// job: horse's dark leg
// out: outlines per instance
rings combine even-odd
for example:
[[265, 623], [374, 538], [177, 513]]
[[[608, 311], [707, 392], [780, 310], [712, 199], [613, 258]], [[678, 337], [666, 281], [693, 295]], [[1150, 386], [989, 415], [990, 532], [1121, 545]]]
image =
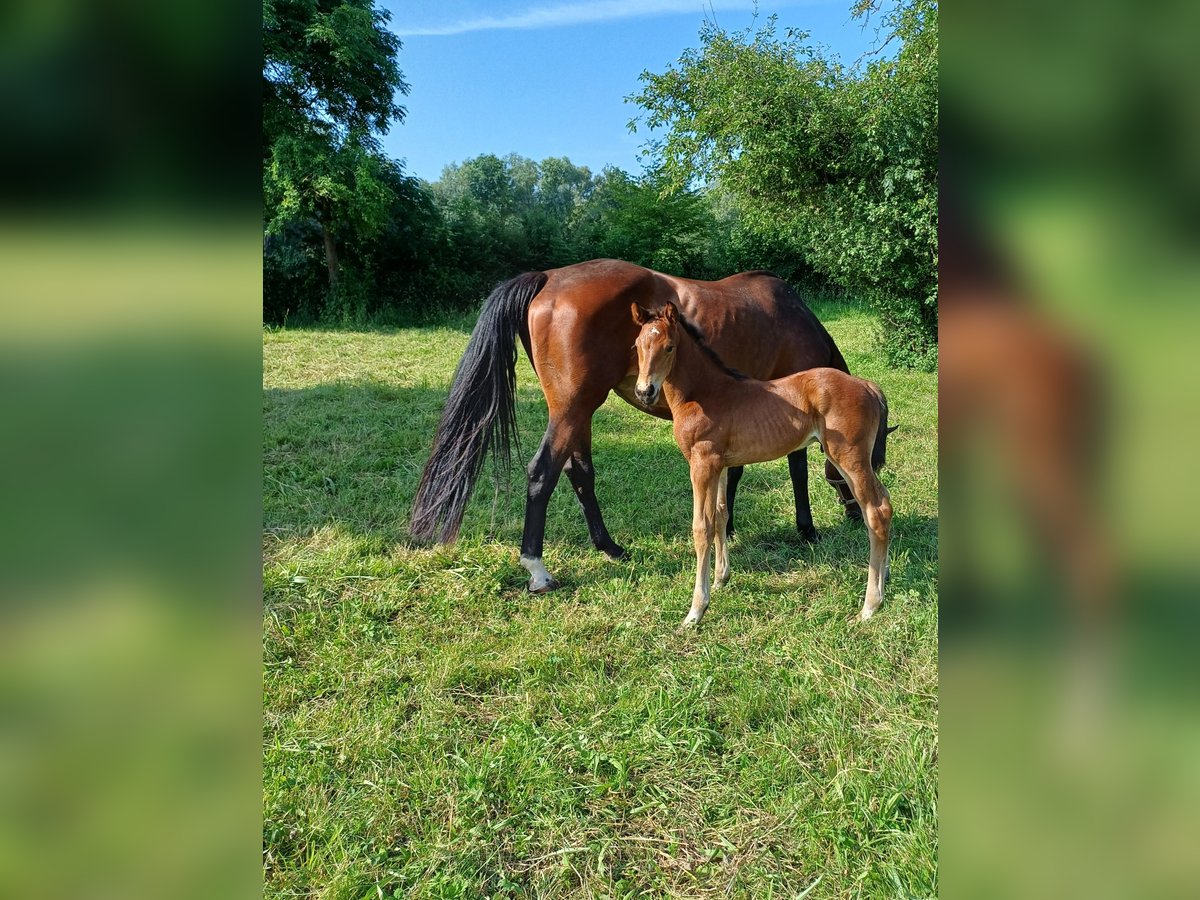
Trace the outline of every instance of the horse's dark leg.
[[788, 465], [793, 489], [796, 529], [804, 542], [815, 542], [820, 539], [813, 523], [809, 497], [808, 484], [807, 448], [801, 448], [788, 455]]
[[849, 486], [842, 477], [837, 468], [827, 459], [825, 465], [825, 478], [834, 488], [837, 492], [840, 500], [844, 507], [846, 518], [851, 521], [862, 521], [863, 513]]
[[587, 428], [582, 430], [571, 455], [565, 463], [565, 471], [581, 506], [593, 545], [612, 559], [623, 559], [627, 552], [612, 539], [605, 525], [595, 492], [595, 475], [591, 453], [591, 430], [589, 421]]
[[732, 538], [734, 531], [733, 509], [736, 492], [744, 470], [743, 466], [727, 468], [727, 518], [726, 539]]
[[530, 572], [529, 590], [533, 593], [541, 593], [554, 589], [559, 584], [547, 571], [542, 561], [547, 506], [562, 470], [569, 456], [563, 436], [564, 429], [551, 420], [542, 442], [527, 469], [528, 477], [526, 512], [520, 559], [521, 565]]

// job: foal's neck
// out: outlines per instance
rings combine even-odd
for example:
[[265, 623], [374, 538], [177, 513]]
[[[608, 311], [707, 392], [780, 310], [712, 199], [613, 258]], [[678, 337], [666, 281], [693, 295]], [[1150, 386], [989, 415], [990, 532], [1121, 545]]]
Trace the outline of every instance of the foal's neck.
[[713, 359], [686, 330], [680, 329], [681, 333], [677, 346], [677, 358], [670, 374], [663, 384], [668, 404], [673, 406], [678, 402], [696, 401], [701, 403], [709, 393], [719, 387], [739, 381]]

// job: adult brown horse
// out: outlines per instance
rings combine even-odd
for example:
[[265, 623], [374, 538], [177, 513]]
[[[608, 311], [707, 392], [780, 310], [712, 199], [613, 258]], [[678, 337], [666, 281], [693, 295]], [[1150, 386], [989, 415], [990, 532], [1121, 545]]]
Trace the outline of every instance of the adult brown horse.
[[[591, 420], [611, 390], [643, 412], [670, 420], [672, 412], [663, 400], [645, 404], [634, 395], [638, 359], [633, 345], [639, 329], [630, 317], [630, 303], [657, 310], [670, 300], [702, 332], [706, 341], [729, 365], [759, 380], [775, 378], [818, 366], [848, 371], [845, 361], [825, 328], [794, 291], [768, 271], [745, 272], [712, 283], [670, 276], [619, 260], [594, 260], [557, 269], [520, 275], [498, 286], [486, 300], [457, 371], [414, 502], [410, 530], [415, 539], [454, 542], [468, 501], [490, 451], [500, 473], [507, 471], [516, 437], [515, 390], [518, 337], [532, 362], [548, 404], [549, 420], [546, 433], [528, 468], [528, 488], [520, 563], [530, 572], [529, 590], [536, 593], [557, 587], [542, 562], [547, 503], [564, 468], [582, 508], [593, 545], [614, 560], [626, 554], [608, 533], [594, 492], [595, 476], [591, 455]], [[806, 540], [816, 540], [808, 497], [807, 450], [802, 448], [788, 455], [798, 530]], [[861, 510], [834, 467], [826, 462], [826, 478], [833, 483], [850, 518], [861, 519]], [[727, 486], [731, 528], [733, 503], [742, 467], [730, 468]]]

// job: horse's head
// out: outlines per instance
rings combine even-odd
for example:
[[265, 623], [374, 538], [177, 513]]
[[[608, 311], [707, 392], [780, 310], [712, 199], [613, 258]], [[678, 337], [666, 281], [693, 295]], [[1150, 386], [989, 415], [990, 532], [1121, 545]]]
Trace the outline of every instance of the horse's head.
[[634, 345], [638, 355], [638, 376], [635, 389], [635, 395], [641, 403], [651, 407], [658, 401], [663, 383], [670, 373], [676, 358], [676, 349], [680, 339], [678, 313], [674, 304], [668, 301], [657, 313], [645, 309], [635, 303], [631, 306], [633, 320], [642, 327]]

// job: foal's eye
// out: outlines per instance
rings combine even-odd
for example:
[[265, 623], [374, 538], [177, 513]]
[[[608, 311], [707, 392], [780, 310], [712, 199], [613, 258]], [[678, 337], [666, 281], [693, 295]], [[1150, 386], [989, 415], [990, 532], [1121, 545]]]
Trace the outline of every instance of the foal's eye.
[[674, 352], [674, 346], [667, 346], [666, 351], [667, 353], [671, 353]]

